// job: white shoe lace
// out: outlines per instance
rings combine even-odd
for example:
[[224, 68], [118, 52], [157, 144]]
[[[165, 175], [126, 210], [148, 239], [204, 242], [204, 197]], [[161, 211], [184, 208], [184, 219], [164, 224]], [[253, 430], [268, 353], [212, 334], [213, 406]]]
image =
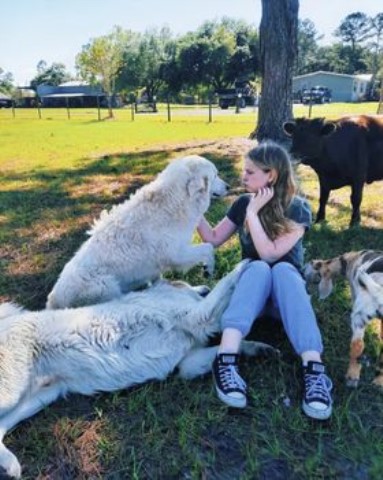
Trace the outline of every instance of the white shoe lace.
[[332, 381], [325, 374], [321, 373], [321, 374], [305, 374], [306, 393], [306, 397], [309, 404], [311, 400], [312, 401], [320, 401], [322, 400], [325, 405], [331, 403], [331, 399], [330, 392], [333, 387]]
[[236, 366], [232, 365], [222, 365], [219, 367], [221, 380], [225, 388], [232, 389], [238, 389], [242, 391], [245, 391], [247, 387], [246, 382], [242, 379], [237, 370]]

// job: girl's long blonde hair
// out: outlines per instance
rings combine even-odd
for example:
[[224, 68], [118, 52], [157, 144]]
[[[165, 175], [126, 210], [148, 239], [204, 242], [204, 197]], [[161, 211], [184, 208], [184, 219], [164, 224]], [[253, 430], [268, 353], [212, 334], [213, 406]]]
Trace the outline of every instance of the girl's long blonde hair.
[[262, 225], [267, 235], [271, 240], [275, 240], [279, 235], [291, 232], [294, 227], [294, 222], [285, 217], [286, 211], [297, 191], [296, 182], [290, 156], [284, 147], [271, 140], [267, 140], [262, 142], [256, 147], [252, 149], [247, 153], [246, 158], [253, 162], [255, 165], [264, 171], [270, 171], [274, 169], [277, 175], [275, 180], [272, 185], [274, 189], [274, 196], [259, 212], [259, 217]]

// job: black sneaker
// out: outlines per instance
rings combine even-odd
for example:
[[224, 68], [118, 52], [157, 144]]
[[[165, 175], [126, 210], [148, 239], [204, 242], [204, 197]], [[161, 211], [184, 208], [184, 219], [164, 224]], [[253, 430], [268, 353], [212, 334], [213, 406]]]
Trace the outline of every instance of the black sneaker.
[[332, 402], [331, 391], [333, 387], [332, 381], [330, 379], [325, 373], [325, 368], [323, 364], [319, 362], [309, 361], [307, 366], [303, 368], [304, 374], [304, 396], [302, 406], [304, 413], [309, 417], [320, 420], [326, 420], [331, 416], [332, 410]]
[[245, 408], [247, 403], [246, 392], [246, 384], [239, 374], [238, 371], [238, 366], [239, 354], [218, 354], [213, 363], [213, 378], [218, 396], [223, 402], [232, 407], [239, 408]]

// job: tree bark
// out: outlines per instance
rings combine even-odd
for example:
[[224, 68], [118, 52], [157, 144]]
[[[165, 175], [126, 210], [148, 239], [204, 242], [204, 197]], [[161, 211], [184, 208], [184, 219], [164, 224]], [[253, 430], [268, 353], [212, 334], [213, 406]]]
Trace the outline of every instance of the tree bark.
[[257, 128], [249, 136], [258, 140], [270, 139], [281, 142], [286, 141], [282, 126], [285, 121], [292, 118], [292, 85], [293, 69], [297, 54], [298, 14], [299, 6], [299, 0], [262, 0], [262, 15], [260, 27], [260, 50], [262, 82], [261, 87], [261, 96], [258, 114]]

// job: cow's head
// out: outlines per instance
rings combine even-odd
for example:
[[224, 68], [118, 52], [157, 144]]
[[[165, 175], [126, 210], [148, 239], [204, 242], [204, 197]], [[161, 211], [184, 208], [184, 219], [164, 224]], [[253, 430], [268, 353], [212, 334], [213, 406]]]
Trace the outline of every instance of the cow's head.
[[283, 124], [283, 130], [292, 140], [291, 152], [296, 159], [307, 165], [313, 166], [321, 156], [324, 142], [328, 135], [332, 134], [336, 130], [336, 126], [333, 122], [328, 122], [323, 118], [308, 119], [304, 118], [299, 118], [294, 121], [288, 121]]

